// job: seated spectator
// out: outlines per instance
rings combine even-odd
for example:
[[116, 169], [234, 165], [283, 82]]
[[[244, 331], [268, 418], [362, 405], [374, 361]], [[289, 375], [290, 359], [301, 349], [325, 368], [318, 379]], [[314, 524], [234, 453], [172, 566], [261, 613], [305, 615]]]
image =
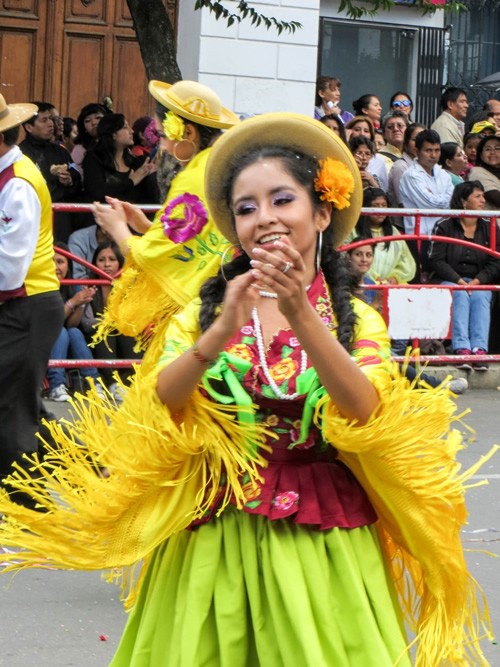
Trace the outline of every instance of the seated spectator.
[[91, 103], [84, 106], [79, 113], [77, 120], [77, 126], [78, 132], [74, 142], [75, 146], [71, 154], [72, 160], [83, 176], [82, 162], [88, 149], [97, 142], [97, 128], [100, 121], [109, 111], [103, 105], [96, 103]]
[[366, 94], [353, 101], [352, 105], [355, 112], [355, 116], [364, 116], [369, 118], [375, 129], [379, 128], [382, 110], [382, 106], [378, 97], [372, 94]]
[[[160, 150], [160, 142], [161, 134], [157, 128], [156, 124], [156, 120], [154, 117], [144, 131], [144, 136], [145, 140], [151, 148], [150, 156], [151, 160], [157, 162]], [[158, 179], [158, 172], [157, 177]]]
[[[110, 240], [104, 231], [96, 224], [75, 231], [70, 235], [68, 242], [69, 249], [72, 254], [81, 258], [90, 263], [99, 244]], [[86, 278], [88, 275], [88, 269], [83, 265], [75, 261], [72, 269], [74, 279]]]
[[441, 153], [438, 163], [450, 176], [453, 186], [457, 185], [464, 182], [464, 177], [467, 173], [467, 168], [468, 164], [467, 157], [463, 149], [455, 142], [446, 142], [441, 144]]
[[[448, 208], [453, 191], [453, 187], [450, 175], [437, 164], [440, 156], [441, 149], [439, 135], [433, 130], [423, 130], [416, 135], [415, 142], [416, 161], [405, 171], [401, 179], [399, 187], [401, 200], [405, 208], [430, 209]], [[429, 241], [421, 240], [419, 249], [416, 241], [410, 241], [409, 246], [417, 262], [417, 279], [426, 279], [426, 275], [420, 275], [419, 268], [424, 274], [428, 273], [428, 259]], [[436, 218], [432, 216], [422, 216], [420, 220], [420, 234], [425, 235], [430, 235], [434, 227]], [[404, 216], [404, 229], [406, 234], [415, 234], [415, 218], [411, 216]]]
[[469, 179], [480, 182], [484, 188], [486, 201], [486, 210], [500, 210], [500, 136], [485, 136], [480, 142], [477, 149], [476, 165], [471, 170], [469, 174]]
[[[375, 245], [365, 244], [348, 250], [347, 254], [360, 287], [356, 295], [381, 313], [382, 311], [382, 290], [375, 290], [365, 289], [364, 286], [375, 285], [376, 282], [369, 274], [374, 258], [374, 251]], [[355, 243], [363, 240], [367, 240], [367, 237], [360, 236], [356, 236], [351, 239], [350, 243]]]
[[392, 95], [389, 106], [392, 113], [396, 111], [402, 112], [406, 115], [408, 123], [412, 123], [411, 117], [414, 107], [413, 102], [410, 96], [406, 92], [398, 91]]
[[409, 124], [406, 114], [401, 111], [394, 111], [385, 117], [382, 125], [382, 129], [386, 142], [386, 147], [379, 152], [382, 156], [387, 157], [392, 163], [402, 156], [405, 130]]
[[[365, 289], [364, 286], [377, 284], [377, 281], [373, 280], [370, 275], [370, 271], [374, 260], [374, 251], [372, 245], [367, 244], [356, 247], [347, 251], [352, 267], [360, 286], [358, 296], [377, 310], [382, 313], [382, 290]], [[432, 387], [437, 387], [441, 382], [435, 377], [424, 372], [418, 372], [415, 367], [409, 364], [399, 366], [410, 381], [414, 381], [418, 375], [419, 380], [419, 384], [424, 383]], [[468, 382], [463, 378], [457, 378], [450, 380], [447, 384], [448, 388], [455, 394], [462, 394], [468, 389]], [[394, 346], [392, 350], [392, 354], [405, 354], [407, 346], [410, 346], [410, 341], [399, 340], [391, 342]], [[356, 236], [351, 242], [357, 242], [362, 240], [366, 237]]]
[[[415, 277], [416, 269], [415, 261], [405, 241], [387, 241], [379, 243], [375, 247], [372, 265], [368, 272], [370, 277], [379, 284], [397, 284], [406, 283]], [[356, 225], [354, 233], [365, 238], [399, 235], [400, 233], [392, 223], [391, 218], [381, 211], [381, 215], [362, 215]], [[369, 187], [364, 190], [363, 197], [363, 207], [385, 209], [388, 205], [387, 195], [379, 188]]]
[[133, 144], [133, 133], [123, 114], [113, 114], [105, 115], [100, 121], [97, 130], [98, 142], [88, 150], [83, 161], [84, 184], [87, 201], [97, 201], [104, 202], [107, 196], [130, 202], [151, 203], [158, 203], [158, 194], [155, 177], [156, 165], [150, 162], [148, 157], [135, 157], [130, 150]]
[[467, 133], [464, 137], [464, 151], [466, 155], [468, 162], [468, 172], [475, 165], [477, 156], [477, 148], [482, 138], [480, 134]]
[[[481, 357], [487, 354], [490, 323], [491, 292], [475, 290], [453, 290], [452, 328], [452, 346], [455, 354], [466, 355], [475, 354], [479, 360], [471, 365], [466, 362], [457, 367], [469, 370], [486, 371], [488, 367]], [[460, 245], [433, 240], [429, 260], [433, 280], [445, 285], [476, 285], [497, 283], [500, 279], [500, 261], [482, 251]], [[433, 235], [468, 241], [483, 247], [490, 247], [490, 222], [480, 217], [480, 213], [485, 207], [484, 187], [477, 181], [469, 181], [456, 186], [453, 192], [450, 208], [477, 211], [477, 217], [469, 218], [450, 218], [437, 222]], [[500, 249], [498, 240], [496, 250]]]
[[483, 120], [485, 121], [480, 121], [475, 123], [471, 128], [470, 133], [475, 134], [481, 135], [481, 139], [484, 136], [491, 136], [497, 133], [496, 127], [493, 123], [488, 120]]
[[496, 127], [497, 134], [500, 132], [500, 100], [493, 99], [486, 101], [485, 108], [487, 112], [487, 117], [489, 121], [493, 123]]
[[319, 118], [320, 122], [324, 124], [328, 127], [338, 136], [347, 144], [346, 130], [345, 132], [344, 124], [340, 118], [336, 113], [331, 113]]
[[487, 100], [481, 109], [471, 114], [466, 123], [466, 133], [470, 133], [472, 128], [476, 123], [489, 120], [489, 114], [495, 110], [496, 105], [498, 105], [498, 109], [500, 112], [500, 102], [496, 100]]
[[[413, 163], [416, 156], [415, 139], [419, 132], [427, 128], [423, 125], [414, 123], [408, 126], [405, 131], [403, 139], [402, 157], [394, 162], [389, 175], [388, 199], [391, 207], [403, 208], [399, 187], [402, 176]], [[400, 224], [396, 223], [398, 227], [402, 228], [403, 223], [401, 218]]]
[[[372, 121], [366, 116], [357, 116], [350, 120], [346, 125], [346, 132], [348, 139], [355, 136], [363, 136], [367, 138], [373, 143], [375, 139], [375, 131]], [[385, 159], [381, 156], [375, 153], [369, 163], [367, 170], [370, 174], [374, 175], [382, 188], [387, 192], [388, 184], [388, 167]]]
[[78, 130], [76, 120], [70, 117], [63, 117], [63, 128], [62, 135], [63, 139], [62, 144], [66, 149], [71, 156], [71, 154], [75, 146], [74, 142], [76, 138]]
[[50, 114], [53, 124], [54, 129], [52, 138], [52, 142], [59, 145], [63, 145], [63, 120], [55, 106], [51, 104]]
[[[117, 333], [117, 335], [109, 335], [107, 340], [98, 342], [94, 347], [94, 357], [100, 359], [140, 359], [143, 354], [134, 352], [135, 339]], [[81, 326], [89, 341], [92, 337], [98, 318], [105, 308], [112, 287], [111, 283], [107, 285], [99, 285], [92, 300], [85, 309], [81, 322]], [[123, 265], [124, 259], [117, 246], [111, 240], [98, 245], [92, 260], [92, 264], [108, 274], [111, 279], [119, 272]], [[121, 402], [123, 398], [118, 384], [115, 379], [111, 368], [102, 368], [101, 375], [106, 385], [116, 401]], [[124, 383], [133, 373], [133, 368], [122, 368], [116, 371]], [[95, 273], [90, 277], [97, 277]]]
[[151, 116], [142, 116], [135, 120], [132, 126], [133, 136], [133, 141], [132, 154], [139, 157], [144, 156], [151, 156], [151, 152], [153, 147], [149, 142], [144, 132], [153, 119]]
[[[67, 359], [92, 360], [93, 356], [79, 327], [85, 306], [94, 299], [95, 287], [83, 286], [81, 290], [74, 294], [70, 285], [61, 285], [60, 290], [64, 303], [65, 321], [60, 333], [51, 351], [50, 360], [63, 360]], [[66, 378], [66, 372], [64, 368], [58, 367], [48, 367], [47, 376], [49, 387], [48, 400], [62, 402], [70, 400]], [[56, 272], [59, 281], [72, 277], [72, 261], [56, 251], [54, 257]], [[95, 382], [97, 391], [102, 397], [103, 391], [98, 382], [99, 375], [95, 367], [81, 367], [80, 372], [90, 386]], [[68, 251], [66, 244], [59, 242], [54, 245]]]
[[375, 131], [375, 138], [374, 142], [375, 148], [377, 152], [378, 153], [382, 152], [385, 148], [387, 144], [382, 130], [380, 128]]
[[340, 108], [340, 94], [341, 82], [337, 77], [321, 76], [317, 78], [316, 86], [315, 109], [315, 118], [319, 120], [324, 116], [333, 113], [339, 116], [341, 120], [344, 124], [353, 118], [353, 114]]
[[371, 140], [363, 136], [353, 136], [348, 140], [348, 145], [352, 153], [360, 172], [363, 188], [371, 187], [381, 187], [377, 177], [367, 171], [369, 163], [375, 153], [374, 145]]
[[[54, 123], [52, 119], [52, 113], [53, 105], [46, 102], [33, 102], [38, 108], [38, 113], [23, 124], [27, 136], [20, 144], [18, 148], [34, 162], [44, 177], [49, 189], [51, 197], [53, 203], [78, 201], [81, 191], [81, 178], [79, 172], [74, 166], [66, 149], [52, 141], [54, 134]], [[70, 234], [73, 230], [71, 213], [56, 212], [54, 216], [54, 236], [55, 240], [66, 242]]]
[[434, 122], [431, 126], [432, 130], [436, 131], [439, 135], [441, 143], [450, 142], [456, 142], [463, 148], [464, 125], [464, 121], [467, 115], [468, 105], [467, 95], [465, 90], [454, 87], [450, 87], [445, 90], [442, 95], [440, 101], [442, 113]]

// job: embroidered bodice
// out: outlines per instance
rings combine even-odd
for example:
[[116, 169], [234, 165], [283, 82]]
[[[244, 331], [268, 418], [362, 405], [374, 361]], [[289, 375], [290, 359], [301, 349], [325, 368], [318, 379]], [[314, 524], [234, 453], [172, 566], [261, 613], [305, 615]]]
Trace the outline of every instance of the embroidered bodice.
[[[225, 352], [246, 362], [243, 367], [230, 364], [243, 388], [257, 407], [256, 420], [265, 424], [268, 434], [265, 441], [270, 450], [263, 453], [268, 463], [261, 471], [262, 479], [257, 492], [247, 499], [244, 510], [251, 513], [263, 514], [272, 520], [292, 516], [297, 523], [312, 524], [323, 530], [333, 527], [355, 527], [376, 521], [376, 515], [360, 485], [346, 466], [336, 460], [336, 451], [333, 445], [323, 441], [320, 430], [312, 421], [312, 414], [305, 419], [304, 406], [312, 377], [317, 378], [308, 360], [305, 373], [300, 373], [302, 358], [300, 344], [291, 329], [279, 330], [266, 348], [266, 361], [271, 377], [283, 393], [299, 395], [293, 400], [281, 400], [276, 397], [262, 366], [258, 350], [255, 323], [251, 320], [229, 341]], [[334, 330], [336, 325], [327, 288], [322, 275], [318, 274], [308, 293], [308, 297], [328, 328]]]

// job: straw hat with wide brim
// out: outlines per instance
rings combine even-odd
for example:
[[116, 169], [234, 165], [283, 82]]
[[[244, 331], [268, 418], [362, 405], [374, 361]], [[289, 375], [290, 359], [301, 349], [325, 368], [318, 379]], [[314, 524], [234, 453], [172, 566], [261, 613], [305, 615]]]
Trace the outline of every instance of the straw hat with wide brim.
[[0, 132], [3, 132], [17, 126], [31, 118], [38, 112], [38, 108], [36, 105], [28, 103], [19, 103], [7, 105], [5, 98], [0, 93]]
[[231, 127], [240, 122], [237, 115], [223, 107], [217, 94], [208, 87], [198, 82], [185, 80], [170, 84], [155, 80], [151, 80], [148, 85], [150, 94], [161, 104], [185, 119], [205, 126], [222, 129]]
[[232, 212], [225, 198], [225, 188], [232, 170], [240, 158], [253, 149], [265, 146], [280, 146], [313, 156], [319, 160], [329, 157], [341, 162], [351, 171], [354, 181], [354, 190], [350, 197], [350, 206], [341, 210], [333, 210], [332, 219], [333, 243], [337, 248], [347, 237], [358, 221], [362, 203], [363, 191], [359, 170], [349, 149], [327, 126], [314, 119], [300, 114], [282, 112], [261, 115], [243, 121], [238, 125], [225, 133], [215, 143], [211, 150], [205, 174], [205, 186], [208, 206], [212, 217], [224, 236], [233, 243], [237, 243]]

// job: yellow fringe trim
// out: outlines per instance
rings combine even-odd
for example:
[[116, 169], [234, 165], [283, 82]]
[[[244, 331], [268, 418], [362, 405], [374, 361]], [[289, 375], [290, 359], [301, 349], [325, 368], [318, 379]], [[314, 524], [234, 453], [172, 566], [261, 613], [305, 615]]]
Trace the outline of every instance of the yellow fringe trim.
[[327, 396], [317, 405], [315, 420], [321, 425], [325, 439], [337, 448], [340, 459], [350, 468], [366, 491], [378, 515], [380, 536], [398, 592], [406, 620], [416, 633], [416, 667], [436, 667], [440, 665], [457, 665], [488, 664], [479, 646], [479, 639], [492, 636], [490, 620], [483, 592], [468, 572], [460, 539], [460, 531], [466, 520], [464, 484], [498, 448], [493, 448], [488, 455], [462, 475], [455, 455], [463, 446], [459, 430], [450, 430], [450, 424], [460, 419], [452, 415], [456, 409], [448, 389], [441, 386], [435, 389], [419, 388], [415, 381], [411, 388], [404, 377], [394, 374], [393, 381], [380, 390], [381, 406], [366, 425], [358, 425], [343, 418]]
[[[0, 544], [23, 549], [1, 557], [9, 563], [7, 571], [36, 566], [72, 569], [110, 569], [109, 579], [120, 580], [128, 603], [132, 603], [141, 581], [141, 561], [147, 561], [154, 548], [175, 532], [182, 530], [211, 507], [223, 474], [228, 476], [221, 512], [233, 494], [240, 507], [249, 488], [240, 479], [247, 472], [254, 487], [264, 461], [259, 453], [265, 446], [265, 429], [259, 425], [257, 433], [237, 420], [236, 410], [216, 405], [197, 392], [182, 415], [171, 415], [155, 394], [157, 371], [146, 374], [139, 369], [119, 411], [110, 398], [103, 402], [93, 389], [86, 397], [78, 396], [72, 404], [76, 422], [50, 423], [50, 431], [58, 446], [50, 449], [43, 465], [35, 459], [31, 464], [40, 477], [36, 481], [19, 468], [9, 479], [12, 486], [33, 496], [48, 513], [38, 513], [12, 503], [5, 493], [0, 497], [0, 512], [6, 516], [0, 527]], [[344, 420], [327, 396], [318, 403], [315, 416], [326, 440], [336, 447], [340, 458], [354, 472], [378, 512], [380, 537], [407, 621], [416, 634], [416, 667], [487, 665], [478, 641], [493, 635], [483, 592], [467, 570], [459, 533], [466, 520], [465, 484], [497, 448], [463, 473], [455, 457], [464, 444], [459, 429], [450, 430], [450, 424], [461, 422], [447, 388], [422, 389], [410, 384], [394, 370], [391, 381], [376, 383], [382, 404], [365, 426]], [[253, 455], [246, 443], [253, 435], [258, 451]]]
[[[126, 388], [126, 399], [118, 411], [110, 395], [105, 402], [92, 390], [86, 397], [78, 395], [72, 403], [75, 422], [48, 423], [57, 447], [50, 447], [43, 463], [32, 459], [32, 469], [39, 477], [35, 480], [20, 468], [8, 478], [11, 486], [32, 496], [47, 513], [39, 513], [11, 502], [5, 491], [0, 498], [0, 513], [5, 513], [5, 521], [0, 527], [0, 544], [23, 549], [1, 557], [8, 562], [7, 571], [28, 567], [76, 569], [113, 569], [110, 578], [123, 577], [123, 590], [128, 588], [129, 602], [133, 601], [137, 586], [137, 564], [173, 533], [182, 530], [211, 507], [218, 493], [222, 474], [227, 482], [220, 512], [233, 496], [240, 508], [250, 487], [254, 489], [259, 476], [258, 467], [266, 464], [258, 452], [259, 447], [265, 447], [265, 428], [257, 426], [256, 431], [238, 422], [235, 408], [217, 406], [197, 392], [180, 418], [174, 420], [156, 395], [156, 372], [145, 378], [139, 373], [131, 386]], [[256, 454], [248, 448], [246, 437], [258, 446]], [[246, 472], [250, 477], [243, 488], [241, 478]], [[148, 426], [140, 422], [141, 415], [148, 415]]]
[[136, 350], [146, 350], [154, 339], [159, 345], [163, 346], [163, 338], [157, 336], [158, 329], [164, 329], [171, 316], [180, 310], [184, 304], [176, 297], [159, 286], [151, 276], [146, 273], [131, 261], [125, 267], [119, 279], [114, 282], [107, 302], [107, 306], [99, 322], [93, 338], [94, 343], [106, 340], [107, 336], [115, 335], [119, 332], [123, 334], [137, 339]]

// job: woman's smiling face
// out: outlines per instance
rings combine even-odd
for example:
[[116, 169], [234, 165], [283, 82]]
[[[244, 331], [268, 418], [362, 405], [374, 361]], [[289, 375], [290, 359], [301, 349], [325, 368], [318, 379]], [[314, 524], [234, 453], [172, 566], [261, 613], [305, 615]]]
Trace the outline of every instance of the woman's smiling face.
[[241, 171], [235, 180], [232, 193], [232, 206], [235, 223], [236, 232], [243, 249], [249, 257], [253, 257], [253, 248], [260, 248], [274, 252], [274, 242], [278, 240], [287, 242], [301, 254], [307, 269], [314, 270], [316, 248], [318, 232], [326, 228], [330, 222], [330, 212], [328, 207], [321, 205], [314, 209], [309, 191], [288, 172], [278, 158], [266, 158], [258, 160]]
[[358, 246], [349, 253], [351, 263], [356, 271], [363, 276], [369, 271], [373, 263], [374, 255], [373, 246], [369, 245], [365, 245], [363, 246]]
[[500, 137], [493, 137], [487, 141], [482, 148], [480, 156], [481, 160], [488, 166], [494, 168], [500, 167]]

